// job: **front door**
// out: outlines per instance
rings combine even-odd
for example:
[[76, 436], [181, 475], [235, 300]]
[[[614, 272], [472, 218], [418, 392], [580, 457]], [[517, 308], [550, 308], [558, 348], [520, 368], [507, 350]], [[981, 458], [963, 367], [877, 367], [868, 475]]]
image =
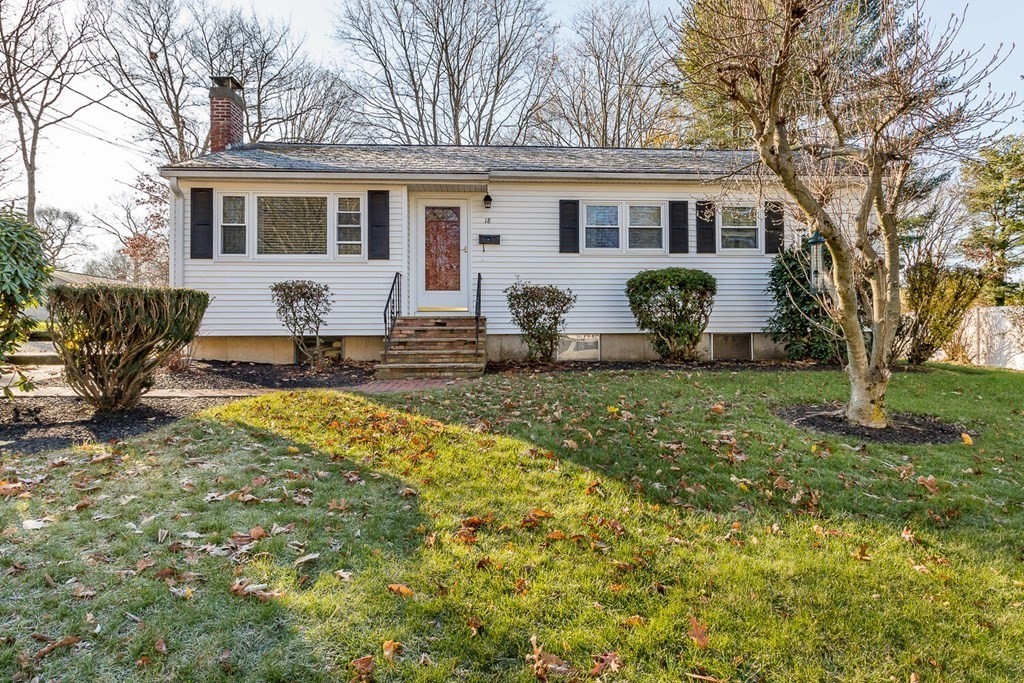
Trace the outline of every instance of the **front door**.
[[419, 283], [418, 310], [425, 312], [468, 312], [468, 202], [464, 200], [424, 200], [418, 203], [419, 243]]

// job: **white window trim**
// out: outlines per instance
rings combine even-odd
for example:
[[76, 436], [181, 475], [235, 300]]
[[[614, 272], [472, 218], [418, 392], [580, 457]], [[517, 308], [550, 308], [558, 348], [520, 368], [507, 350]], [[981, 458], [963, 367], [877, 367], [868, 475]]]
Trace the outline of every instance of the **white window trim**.
[[[764, 221], [763, 210], [759, 202], [751, 202], [735, 201], [733, 202], [716, 202], [716, 253], [743, 254], [764, 254], [764, 245], [763, 229]], [[752, 248], [747, 247], [741, 248], [724, 246], [722, 240], [723, 220], [721, 216], [725, 207], [748, 208], [753, 208], [755, 215], [755, 226], [729, 226], [744, 229], [753, 228], [758, 247]]]
[[[329, 228], [332, 239], [329, 246], [332, 259], [351, 261], [364, 261], [368, 259], [367, 253], [368, 247], [368, 212], [367, 191], [361, 192], [333, 193], [329, 201], [330, 211], [329, 222]], [[337, 237], [338, 200], [344, 198], [357, 198], [360, 202], [360, 254], [338, 254], [338, 244], [353, 244], [349, 242], [338, 242]]]
[[[668, 207], [668, 201], [644, 200], [591, 200], [580, 200], [579, 237], [580, 253], [585, 254], [621, 255], [634, 254], [645, 254], [649, 255], [664, 254], [668, 252], [668, 237], [667, 233]], [[661, 216], [662, 246], [658, 248], [629, 248], [628, 243], [629, 233], [629, 206], [661, 206]], [[586, 243], [586, 235], [587, 223], [586, 218], [588, 206], [614, 206], [618, 206], [618, 218], [619, 244], [618, 248], [603, 248], [599, 247], [587, 248]]]
[[[250, 258], [251, 250], [250, 244], [251, 222], [251, 204], [248, 192], [238, 192], [225, 191], [214, 193], [214, 238], [216, 247], [215, 252], [218, 259], [229, 260], [245, 260]], [[223, 201], [224, 197], [242, 197], [245, 201], [245, 254], [227, 254], [223, 252], [223, 237], [222, 233], [223, 221]]]

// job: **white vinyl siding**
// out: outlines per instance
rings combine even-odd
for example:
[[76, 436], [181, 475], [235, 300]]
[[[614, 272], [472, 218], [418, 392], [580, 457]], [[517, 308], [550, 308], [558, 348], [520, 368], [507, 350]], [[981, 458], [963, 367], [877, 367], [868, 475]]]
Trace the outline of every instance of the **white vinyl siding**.
[[[695, 254], [697, 200], [721, 201], [715, 187], [699, 183], [516, 182], [492, 180], [488, 189], [494, 199], [492, 209], [483, 208], [483, 192], [445, 195], [470, 199], [469, 269], [471, 285], [467, 303], [472, 306], [477, 274], [482, 274], [482, 312], [488, 319], [488, 331], [493, 334], [518, 334], [509, 314], [503, 290], [519, 279], [573, 289], [578, 301], [568, 317], [567, 333], [637, 333], [624, 291], [625, 281], [642, 270], [677, 266], [707, 270], [718, 280], [718, 291], [708, 330], [713, 333], [760, 332], [773, 308], [765, 289], [773, 258], [755, 250], [734, 250], [710, 254]], [[285, 185], [264, 181], [223, 181], [223, 188], [209, 181], [183, 183], [180, 245], [174, 245], [177, 259], [182, 257], [180, 285], [208, 291], [213, 297], [202, 328], [204, 335], [242, 336], [285, 335], [270, 299], [269, 286], [276, 281], [301, 278], [329, 284], [336, 299], [324, 335], [383, 335], [382, 313], [396, 270], [403, 273], [403, 310], [413, 310], [412, 292], [419, 286], [412, 272], [410, 208], [415, 197], [402, 185], [385, 186], [352, 182], [292, 182]], [[328, 196], [331, 257], [308, 255], [262, 257], [255, 254], [252, 221], [256, 195]], [[188, 186], [214, 187], [218, 194], [249, 193], [249, 256], [200, 260], [188, 259], [189, 213]], [[582, 249], [580, 254], [559, 254], [559, 203], [562, 198], [581, 201], [581, 248], [585, 205], [619, 205], [619, 249]], [[390, 190], [390, 260], [365, 260], [366, 190], [377, 188]], [[361, 196], [363, 257], [336, 255], [337, 198]], [[638, 250], [629, 248], [629, 206], [661, 206], [662, 248]], [[689, 201], [689, 254], [667, 254], [668, 201]], [[479, 245], [479, 234], [500, 235], [500, 245]], [[732, 190], [729, 203], [744, 203], [745, 198]], [[787, 244], [800, 229], [787, 225]], [[748, 205], [761, 205], [752, 190]]]
[[[315, 255], [261, 256], [255, 254], [254, 209], [257, 195], [348, 196], [365, 197], [367, 187], [363, 185], [315, 183], [293, 186], [258, 182], [224, 181], [223, 187], [209, 180], [182, 182], [184, 200], [179, 204], [181, 215], [178, 223], [181, 227], [173, 247], [181, 265], [176, 285], [204, 290], [211, 294], [211, 301], [200, 332], [208, 336], [274, 336], [288, 334], [276, 317], [269, 290], [271, 283], [292, 279], [307, 279], [328, 284], [334, 296], [334, 304], [323, 333], [329, 336], [382, 334], [381, 315], [396, 271], [407, 269], [406, 192], [404, 186], [371, 186], [390, 191], [390, 258], [386, 260], [366, 260], [365, 253], [361, 257], [341, 256], [329, 258], [323, 253]], [[215, 194], [249, 194], [249, 257], [190, 259], [189, 255], [190, 217], [189, 186], [215, 188]], [[336, 203], [331, 199], [331, 227]], [[403, 310], [409, 310], [407, 288]], [[326, 246], [328, 238], [326, 230], [322, 238]], [[334, 232], [330, 236], [333, 251]]]

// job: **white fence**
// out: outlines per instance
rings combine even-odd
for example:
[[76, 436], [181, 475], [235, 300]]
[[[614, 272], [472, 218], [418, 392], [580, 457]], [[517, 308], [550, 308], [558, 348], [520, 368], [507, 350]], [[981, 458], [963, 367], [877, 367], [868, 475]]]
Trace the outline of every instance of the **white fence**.
[[1024, 319], [1024, 307], [979, 307], [970, 311], [964, 322], [962, 339], [966, 345], [968, 354], [974, 364], [1018, 370], [1024, 370], [1024, 325], [1014, 324], [1018, 319]]

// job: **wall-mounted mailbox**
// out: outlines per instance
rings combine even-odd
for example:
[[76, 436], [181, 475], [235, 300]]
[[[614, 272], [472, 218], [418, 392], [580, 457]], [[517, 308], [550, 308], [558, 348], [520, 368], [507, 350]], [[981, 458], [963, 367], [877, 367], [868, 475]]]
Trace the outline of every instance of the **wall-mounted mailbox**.
[[479, 245], [500, 245], [500, 235], [486, 234], [479, 234]]

